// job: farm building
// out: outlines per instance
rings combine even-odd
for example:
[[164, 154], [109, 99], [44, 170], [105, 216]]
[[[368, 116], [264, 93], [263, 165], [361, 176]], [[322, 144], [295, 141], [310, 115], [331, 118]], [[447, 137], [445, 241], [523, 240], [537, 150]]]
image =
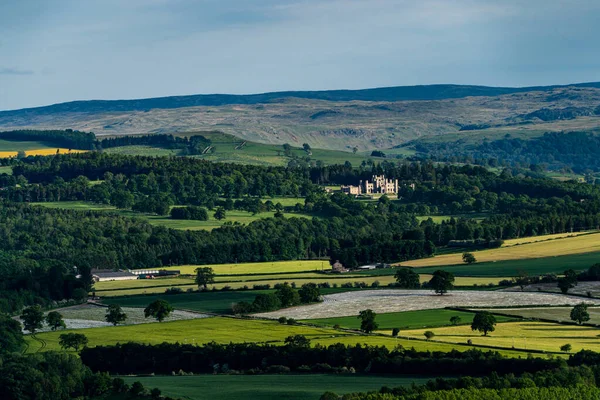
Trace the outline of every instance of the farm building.
[[136, 275], [128, 271], [114, 271], [110, 270], [106, 271], [99, 271], [92, 272], [92, 276], [95, 282], [108, 281], [133, 280], [138, 279], [138, 275]]

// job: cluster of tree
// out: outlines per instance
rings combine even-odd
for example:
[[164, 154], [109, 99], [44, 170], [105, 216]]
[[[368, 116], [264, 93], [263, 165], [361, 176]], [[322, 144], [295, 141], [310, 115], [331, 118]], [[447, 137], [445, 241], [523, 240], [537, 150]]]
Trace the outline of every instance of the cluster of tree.
[[146, 373], [167, 374], [179, 370], [196, 373], [212, 373], [214, 364], [228, 364], [230, 370], [263, 372], [270, 366], [278, 365], [287, 367], [292, 371], [302, 371], [305, 366], [311, 367], [320, 364], [327, 364], [333, 368], [353, 368], [358, 372], [381, 374], [420, 374], [437, 376], [447, 374], [449, 370], [458, 375], [468, 375], [479, 376], [489, 374], [495, 371], [500, 374], [533, 372], [556, 368], [564, 365], [565, 361], [561, 359], [523, 358], [519, 359], [507, 358], [496, 352], [484, 352], [477, 350], [442, 352], [419, 352], [412, 349], [405, 349], [400, 346], [393, 350], [380, 346], [334, 344], [329, 346], [310, 345], [310, 340], [303, 338], [295, 338], [283, 346], [266, 344], [238, 343], [222, 344], [210, 343], [199, 346], [168, 343], [153, 346], [135, 343], [118, 344], [114, 346], [99, 346], [91, 348], [84, 348], [80, 353], [82, 361], [93, 370], [102, 371], [118, 374], [142, 374]]
[[167, 149], [179, 149], [182, 156], [187, 155], [196, 155], [203, 154], [206, 150], [211, 148], [212, 141], [201, 135], [196, 135], [185, 137], [174, 136], [170, 134], [155, 134], [151, 135], [127, 135], [103, 139], [98, 141], [97, 146], [98, 149], [103, 149], [126, 146], [141, 145], [156, 147]]
[[298, 291], [286, 282], [283, 284], [276, 284], [274, 288], [276, 289], [274, 293], [259, 294], [255, 298], [252, 303], [243, 301], [235, 304], [231, 307], [233, 312], [240, 315], [261, 312], [267, 312], [276, 310], [282, 308], [292, 307], [302, 304], [308, 304], [322, 301], [319, 286], [314, 283], [309, 283], [302, 285]]
[[455, 279], [454, 274], [444, 270], [438, 270], [433, 273], [432, 277], [428, 282], [420, 283], [420, 276], [413, 268], [398, 268], [395, 274], [395, 278], [397, 282], [395, 286], [401, 288], [408, 289], [429, 288], [434, 290], [438, 295], [443, 295], [453, 288]]
[[0, 139], [10, 141], [34, 141], [47, 143], [58, 147], [71, 149], [92, 150], [96, 149], [96, 136], [92, 133], [82, 132], [75, 130], [67, 129], [65, 130], [17, 130], [0, 132]]
[[596, 171], [600, 170], [600, 162], [596, 156], [600, 150], [600, 137], [586, 132], [549, 132], [540, 137], [526, 140], [518, 138], [512, 138], [508, 133], [504, 138], [492, 141], [484, 139], [482, 143], [474, 146], [463, 140], [452, 142], [419, 142], [415, 144], [415, 149], [428, 159], [439, 161], [454, 162], [464, 162], [495, 167], [502, 166], [512, 166], [528, 168], [532, 165], [545, 165], [549, 168], [556, 170], [566, 167], [578, 173], [584, 173], [591, 170]]

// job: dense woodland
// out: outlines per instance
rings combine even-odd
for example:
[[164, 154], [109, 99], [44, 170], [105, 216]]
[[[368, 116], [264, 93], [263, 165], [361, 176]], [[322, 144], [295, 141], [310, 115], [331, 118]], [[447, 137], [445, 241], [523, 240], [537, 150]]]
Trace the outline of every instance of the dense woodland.
[[491, 140], [484, 139], [482, 144], [468, 144], [462, 140], [451, 142], [418, 142], [414, 144], [415, 149], [426, 158], [438, 161], [459, 162], [472, 163], [494, 167], [501, 166], [514, 166], [528, 168], [532, 165], [544, 166], [554, 170], [571, 170], [578, 173], [583, 173], [600, 170], [600, 161], [597, 156], [600, 151], [600, 136], [586, 132], [549, 132], [540, 137], [527, 140], [511, 137], [508, 133], [502, 140]]

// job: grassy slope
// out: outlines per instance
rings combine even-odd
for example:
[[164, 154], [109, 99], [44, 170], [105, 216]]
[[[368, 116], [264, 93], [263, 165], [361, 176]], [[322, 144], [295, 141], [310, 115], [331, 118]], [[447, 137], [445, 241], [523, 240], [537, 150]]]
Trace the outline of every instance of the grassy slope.
[[[435, 328], [431, 329], [435, 334], [434, 340], [450, 343], [464, 343], [470, 338], [473, 344], [508, 348], [512, 348], [513, 342], [516, 349], [538, 350], [558, 352], [560, 347], [565, 344], [571, 344], [573, 353], [583, 349], [595, 351], [600, 351], [600, 341], [598, 341], [598, 329], [590, 327], [533, 322], [509, 322], [496, 325], [496, 330], [485, 337], [479, 332], [473, 332], [469, 326]], [[415, 337], [423, 337], [423, 329], [409, 331], [404, 331], [403, 334]]]
[[[504, 246], [500, 248], [477, 251], [472, 251], [478, 262], [492, 262], [512, 260], [533, 259], [537, 258], [577, 254], [597, 252], [600, 251], [600, 233], [592, 234], [523, 244], [523, 245]], [[457, 265], [462, 263], [462, 253], [454, 253], [452, 254], [446, 254], [430, 258], [403, 262], [402, 266], [421, 267]]]
[[[78, 201], [65, 201], [63, 202], [51, 202], [33, 203], [31, 204], [52, 208], [60, 208], [77, 210], [82, 211], [108, 211], [115, 212], [126, 216], [146, 219], [150, 224], [164, 226], [175, 229], [194, 230], [210, 230], [223, 225], [229, 222], [245, 224], [264, 218], [269, 218], [274, 216], [274, 212], [266, 212], [253, 215], [249, 212], [236, 210], [226, 211], [226, 219], [219, 221], [213, 217], [214, 212], [209, 212], [209, 221], [179, 220], [172, 219], [167, 216], [161, 216], [150, 214], [141, 213], [125, 210], [117, 210], [114, 206]], [[288, 213], [284, 215], [289, 218], [294, 217], [312, 218], [312, 216], [296, 213]]]
[[[518, 308], [496, 309], [491, 309], [488, 311], [511, 315], [519, 317], [534, 319], [538, 319], [553, 320], [559, 322], [565, 321], [570, 322], [570, 313], [573, 307], [536, 307], [534, 308]], [[600, 324], [600, 308], [590, 306], [587, 310], [590, 316], [590, 320], [589, 323], [594, 324]]]
[[49, 149], [53, 148], [56, 149], [56, 147], [42, 142], [34, 141], [9, 141], [0, 139], [0, 152], [8, 152], [6, 151], [14, 152], [22, 150], [24, 151], [40, 149]]
[[332, 391], [341, 394], [360, 391], [373, 391], [378, 390], [383, 386], [394, 387], [425, 383], [428, 378], [418, 377], [404, 377], [345, 375], [331, 375], [312, 374], [308, 375], [209, 375], [184, 376], [125, 377], [126, 382], [130, 384], [136, 381], [140, 381], [148, 388], [158, 387], [165, 395], [193, 400], [209, 399], [216, 400], [265, 400], [278, 399], [301, 400], [317, 400], [326, 391]]
[[[405, 329], [410, 329], [445, 326], [450, 325], [450, 317], [457, 316], [461, 318], [461, 324], [471, 324], [474, 313], [440, 309], [436, 310], [411, 311], [403, 312], [377, 314], [376, 321], [379, 325], [379, 330], [390, 330], [394, 328]], [[360, 319], [354, 317], [344, 317], [306, 320], [302, 321], [312, 323], [319, 325], [330, 326], [337, 324], [345, 328], [356, 329], [360, 329]], [[506, 321], [511, 319], [508, 317], [498, 317], [498, 321]]]

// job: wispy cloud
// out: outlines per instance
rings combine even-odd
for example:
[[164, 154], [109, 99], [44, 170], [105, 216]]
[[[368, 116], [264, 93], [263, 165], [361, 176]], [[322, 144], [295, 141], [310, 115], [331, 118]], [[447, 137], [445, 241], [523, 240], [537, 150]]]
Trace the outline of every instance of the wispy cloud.
[[0, 67], [0, 75], [33, 75], [35, 71], [16, 68], [4, 67]]

